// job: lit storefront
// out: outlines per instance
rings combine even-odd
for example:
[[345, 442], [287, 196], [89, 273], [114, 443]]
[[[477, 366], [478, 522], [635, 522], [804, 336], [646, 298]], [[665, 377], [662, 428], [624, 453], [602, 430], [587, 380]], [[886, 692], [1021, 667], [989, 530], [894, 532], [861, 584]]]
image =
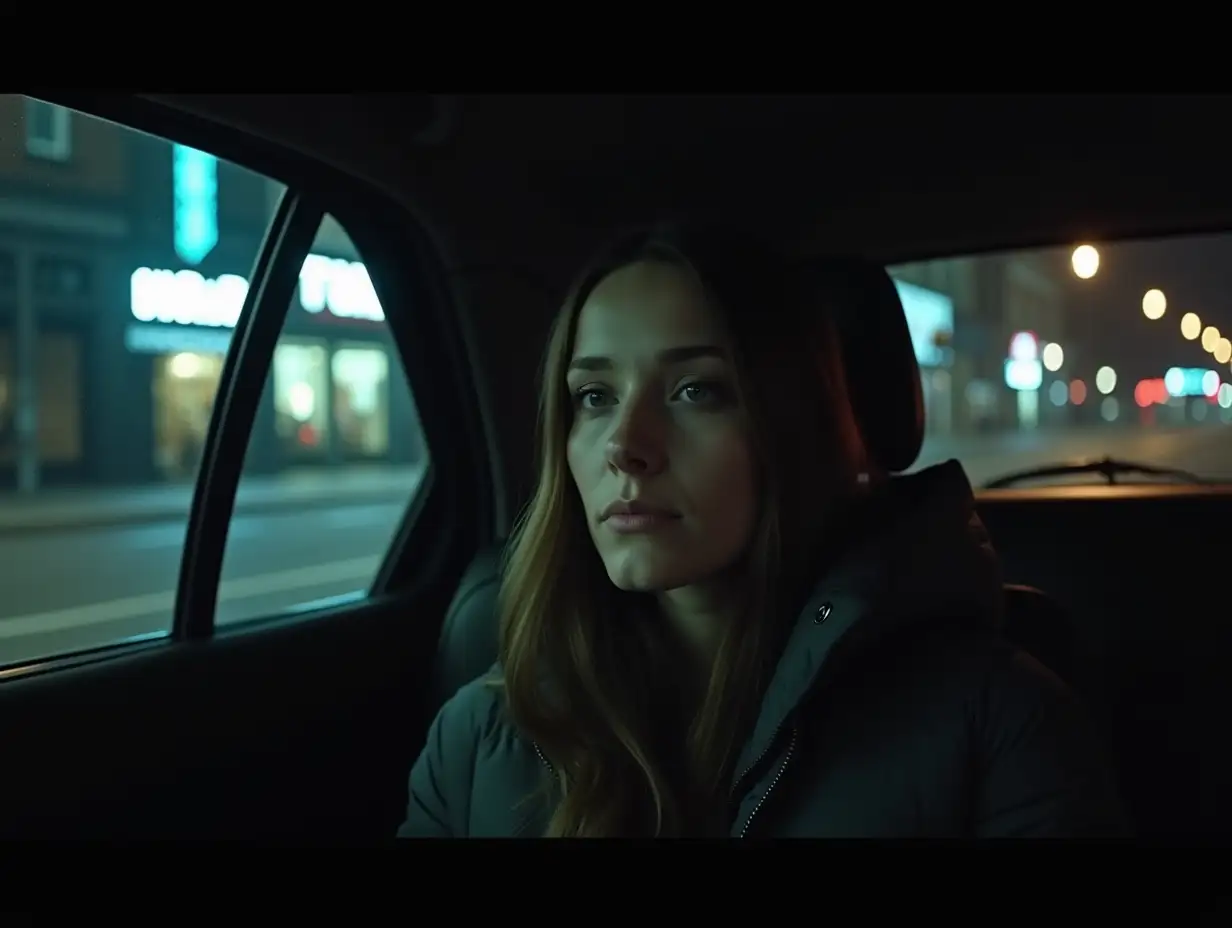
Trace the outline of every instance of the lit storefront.
[[[377, 297], [362, 263], [312, 254], [304, 261], [296, 296], [277, 347], [246, 464], [248, 471], [272, 472], [295, 466], [327, 466], [360, 461], [409, 462], [418, 454], [416, 415]], [[212, 277], [195, 270], [174, 270], [142, 266], [131, 272], [124, 346], [139, 376], [147, 380], [150, 398], [149, 439], [149, 477], [175, 480], [192, 476], [198, 464], [222, 370], [222, 362], [247, 291], [247, 280], [237, 273], [221, 273]]]
[[386, 347], [354, 341], [286, 340], [276, 348], [273, 367], [275, 431], [286, 458], [298, 460], [320, 459], [332, 455], [343, 460], [385, 459], [390, 449], [390, 356]]

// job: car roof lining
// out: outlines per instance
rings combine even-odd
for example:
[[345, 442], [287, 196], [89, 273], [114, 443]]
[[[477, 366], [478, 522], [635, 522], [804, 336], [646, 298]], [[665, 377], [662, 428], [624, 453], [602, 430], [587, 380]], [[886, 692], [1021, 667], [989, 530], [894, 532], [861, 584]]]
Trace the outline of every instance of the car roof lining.
[[435, 94], [149, 95], [145, 100], [237, 129], [372, 181], [410, 205], [421, 206], [439, 172], [466, 172], [477, 158], [504, 179], [516, 177], [536, 194], [532, 202], [577, 226], [598, 230], [659, 214], [718, 214], [777, 231], [808, 253], [855, 253], [886, 263], [1076, 242], [1220, 231], [1232, 226], [1232, 192], [1223, 158], [1222, 127], [1232, 96], [1096, 95], [436, 95]]

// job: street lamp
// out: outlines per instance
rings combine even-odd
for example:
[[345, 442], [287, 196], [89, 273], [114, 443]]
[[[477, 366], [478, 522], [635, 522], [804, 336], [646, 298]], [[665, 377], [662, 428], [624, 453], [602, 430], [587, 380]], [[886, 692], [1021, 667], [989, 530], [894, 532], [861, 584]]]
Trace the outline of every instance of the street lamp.
[[1056, 343], [1049, 343], [1044, 346], [1041, 356], [1041, 359], [1045, 368], [1051, 372], [1055, 372], [1059, 370], [1064, 362], [1064, 353], [1062, 347]]
[[1156, 288], [1146, 291], [1142, 301], [1142, 311], [1149, 320], [1158, 320], [1165, 314], [1167, 303], [1164, 293]]
[[1071, 265], [1076, 276], [1082, 279], [1090, 279], [1097, 273], [1100, 262], [1099, 252], [1091, 245], [1085, 244], [1075, 248], [1071, 257]]
[[1182, 336], [1188, 340], [1194, 340], [1198, 338], [1202, 329], [1200, 318], [1194, 312], [1188, 312], [1182, 317], [1180, 325]]
[[1205, 351], [1213, 353], [1221, 338], [1221, 334], [1217, 328], [1213, 326], [1206, 326], [1201, 334], [1201, 345]]
[[1103, 366], [1097, 372], [1095, 381], [1098, 391], [1102, 394], [1107, 395], [1112, 393], [1115, 388], [1117, 380], [1116, 374], [1114, 369], [1108, 366]]

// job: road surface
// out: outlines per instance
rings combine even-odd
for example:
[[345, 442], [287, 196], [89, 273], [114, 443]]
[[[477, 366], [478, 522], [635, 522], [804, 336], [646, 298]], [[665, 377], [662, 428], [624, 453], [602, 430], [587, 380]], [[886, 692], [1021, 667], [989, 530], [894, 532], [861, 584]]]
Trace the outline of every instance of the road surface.
[[[186, 522], [0, 534], [0, 666], [169, 631]], [[219, 621], [225, 623], [266, 616], [310, 602], [365, 590], [373, 578], [405, 507], [400, 503], [310, 509], [286, 513], [237, 516], [231, 527], [220, 595]]]
[[[170, 624], [185, 527], [184, 522], [0, 533], [0, 666], [114, 643], [136, 636], [166, 634]], [[277, 514], [239, 515], [232, 524], [218, 619], [230, 624], [331, 597], [362, 592], [372, 579], [403, 511], [400, 504], [354, 504]], [[1232, 426], [1135, 433], [1098, 429], [1027, 433], [959, 440], [929, 440], [920, 458], [921, 466], [958, 456], [976, 484], [1013, 470], [1070, 459], [1112, 456], [1195, 471], [1202, 475], [1232, 479]]]

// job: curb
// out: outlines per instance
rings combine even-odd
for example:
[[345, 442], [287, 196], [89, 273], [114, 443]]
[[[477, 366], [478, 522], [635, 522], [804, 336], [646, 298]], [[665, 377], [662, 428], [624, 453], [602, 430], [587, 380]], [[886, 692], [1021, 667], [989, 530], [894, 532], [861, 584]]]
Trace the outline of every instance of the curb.
[[[23, 535], [45, 532], [58, 532], [173, 522], [187, 522], [189, 510], [185, 507], [166, 507], [134, 512], [128, 511], [103, 512], [81, 516], [66, 515], [62, 517], [33, 518], [29, 522], [0, 520], [0, 536]], [[299, 497], [264, 500], [236, 504], [236, 515], [270, 514], [294, 510], [339, 508], [352, 505], [365, 505], [409, 501], [407, 489], [386, 488], [358, 491], [343, 496]]]

